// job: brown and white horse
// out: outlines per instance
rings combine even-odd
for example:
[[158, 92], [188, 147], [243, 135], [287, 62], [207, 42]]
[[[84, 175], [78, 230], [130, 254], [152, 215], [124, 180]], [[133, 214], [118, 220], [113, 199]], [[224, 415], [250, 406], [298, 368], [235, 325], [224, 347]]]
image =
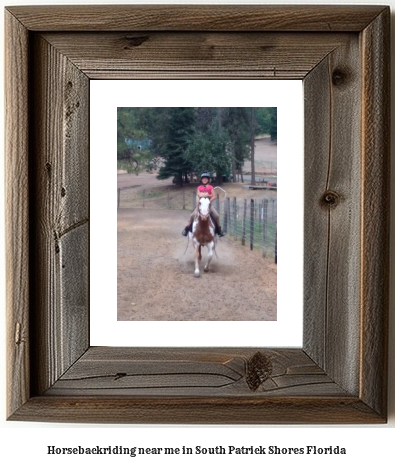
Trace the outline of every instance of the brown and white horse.
[[202, 258], [201, 251], [201, 246], [206, 246], [208, 250], [208, 259], [203, 271], [208, 272], [210, 263], [212, 259], [215, 246], [215, 227], [210, 215], [210, 202], [208, 198], [204, 197], [199, 200], [197, 215], [193, 222], [191, 236], [195, 254], [195, 271], [194, 273], [195, 277], [200, 277], [199, 262]]

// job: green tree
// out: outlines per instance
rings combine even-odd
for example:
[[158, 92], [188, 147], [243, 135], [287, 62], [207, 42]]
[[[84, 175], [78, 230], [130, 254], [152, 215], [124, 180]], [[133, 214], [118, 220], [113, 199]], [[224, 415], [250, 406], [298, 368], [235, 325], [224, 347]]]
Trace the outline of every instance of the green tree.
[[161, 154], [164, 160], [164, 165], [159, 169], [158, 179], [166, 179], [170, 177], [174, 177], [178, 185], [182, 186], [184, 180], [191, 169], [191, 165], [185, 155], [189, 140], [194, 132], [194, 127], [195, 119], [194, 108], [179, 107], [177, 108], [168, 108], [168, 119], [163, 129], [163, 134], [161, 142], [156, 144], [160, 148]]
[[137, 173], [146, 167], [152, 157], [151, 153], [148, 151], [142, 151], [138, 145], [128, 144], [128, 141], [138, 140], [142, 140], [146, 138], [146, 133], [141, 129], [138, 126], [137, 120], [132, 108], [119, 107], [117, 110], [117, 157], [118, 165], [129, 172]]
[[277, 140], [277, 108], [271, 108], [271, 115], [270, 130], [271, 140]]
[[256, 115], [257, 135], [264, 134], [270, 134], [272, 140], [277, 140], [277, 107], [264, 107], [262, 108], [256, 108]]
[[164, 107], [156, 108], [158, 107], [141, 107], [139, 108], [135, 108], [133, 112], [135, 116], [135, 121], [137, 126], [144, 131], [151, 141], [151, 145], [150, 147], [153, 154], [158, 155], [162, 155], [168, 139], [168, 132], [172, 108]]
[[232, 169], [233, 181], [236, 182], [236, 173], [240, 172], [244, 162], [250, 155], [249, 142], [250, 144], [250, 126], [248, 108], [242, 107], [232, 107], [228, 108], [224, 120], [224, 125], [229, 137], [229, 146], [232, 157]]
[[211, 107], [207, 108], [196, 108], [196, 122], [195, 133], [190, 141], [187, 151], [187, 156], [192, 166], [193, 170], [197, 172], [208, 171], [216, 173], [218, 183], [221, 184], [223, 175], [232, 172], [234, 182], [236, 179], [236, 172], [241, 170], [244, 160], [250, 157], [250, 108], [236, 107]]
[[231, 156], [229, 150], [229, 137], [225, 129], [221, 126], [220, 121], [217, 116], [206, 128], [206, 131], [196, 129], [192, 137], [188, 142], [188, 146], [185, 155], [190, 165], [191, 170], [197, 173], [207, 172], [216, 173], [218, 183], [220, 184], [223, 173], [229, 172], [231, 161]]

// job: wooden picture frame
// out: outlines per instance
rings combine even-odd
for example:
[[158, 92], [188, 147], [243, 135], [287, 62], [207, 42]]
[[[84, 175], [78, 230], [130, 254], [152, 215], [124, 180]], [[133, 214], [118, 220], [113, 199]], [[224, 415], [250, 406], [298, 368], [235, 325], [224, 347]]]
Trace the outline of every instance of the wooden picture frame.
[[[389, 238], [389, 7], [375, 6], [188, 6], [73, 6], [7, 7], [6, 12], [6, 140], [7, 312], [7, 412], [8, 420], [109, 423], [305, 423], [385, 423], [387, 418], [387, 349]], [[127, 348], [89, 347], [89, 83], [92, 79], [304, 79], [305, 102], [304, 338], [302, 348]]]

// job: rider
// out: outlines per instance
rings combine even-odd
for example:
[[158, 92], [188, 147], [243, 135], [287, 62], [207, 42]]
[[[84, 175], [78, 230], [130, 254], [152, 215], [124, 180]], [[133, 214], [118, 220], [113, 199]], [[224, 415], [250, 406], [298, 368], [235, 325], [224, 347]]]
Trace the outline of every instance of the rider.
[[[202, 173], [201, 176], [201, 185], [197, 189], [197, 196], [198, 200], [203, 197], [209, 197], [211, 203], [216, 199], [216, 194], [214, 188], [209, 184], [211, 179], [210, 174], [208, 173]], [[221, 230], [219, 214], [211, 204], [210, 206], [210, 214], [214, 221], [216, 228], [216, 232], [220, 238], [226, 234]], [[187, 236], [190, 230], [194, 219], [196, 217], [198, 208], [196, 207], [192, 213], [189, 220], [188, 225], [183, 229], [182, 235]]]

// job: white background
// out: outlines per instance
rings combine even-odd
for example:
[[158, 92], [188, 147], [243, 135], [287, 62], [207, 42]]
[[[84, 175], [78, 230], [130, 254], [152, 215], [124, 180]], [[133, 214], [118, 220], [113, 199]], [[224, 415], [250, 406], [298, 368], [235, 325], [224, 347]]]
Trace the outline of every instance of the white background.
[[[5, 367], [5, 348], [2, 340], [0, 371], [1, 375], [0, 464], [21, 468], [28, 467], [44, 469], [81, 467], [92, 463], [100, 468], [118, 463], [128, 468], [132, 465], [136, 468], [149, 468], [155, 465], [176, 468], [198, 468], [220, 464], [229, 468], [236, 466], [252, 466], [259, 469], [267, 465], [289, 465], [297, 469], [317, 469], [357, 467], [364, 469], [393, 467], [393, 445], [395, 441], [394, 378], [394, 288], [391, 293], [390, 332], [390, 406], [390, 419], [388, 425], [376, 426], [188, 426], [113, 426], [57, 425], [34, 423], [14, 423], [5, 421], [4, 373]], [[310, 445], [322, 446], [339, 445], [347, 448], [347, 456], [341, 456], [259, 456], [167, 457], [135, 458], [130, 462], [128, 457], [56, 457], [46, 455], [46, 445], [65, 447], [78, 445], [91, 446], [121, 445], [125, 446], [158, 447], [171, 446], [175, 447], [200, 445], [204, 446], [227, 445], [243, 446], [274, 445], [281, 447], [296, 447]], [[297, 3], [310, 4], [324, 3], [337, 4], [384, 4], [380, 1], [360, 2], [347, 2], [337, 1], [323, 2], [304, 0], [300, 2], [287, 2], [270, 0], [271, 4]], [[3, 293], [4, 279], [4, 228], [1, 222], [0, 227], [1, 253], [0, 285]], [[81, 2], [59, 2], [52, 0], [48, 2], [38, 1], [30, 2], [36, 4], [82, 3], [89, 4], [109, 3], [98, 0]], [[4, 329], [4, 296], [0, 296], [3, 329]], [[391, 272], [395, 266], [394, 247], [392, 240]], [[3, 192], [0, 191], [0, 209], [4, 207]], [[22, 5], [29, 2], [15, 0], [9, 3]], [[385, 2], [395, 9], [395, 0]], [[161, 2], [152, 1], [148, 3], [177, 3], [168, 1]], [[393, 191], [391, 207], [395, 208]], [[244, 3], [240, 2], [217, 2], [206, 3]], [[392, 185], [394, 188], [395, 178], [392, 173]], [[248, 2], [253, 5], [265, 2]], [[116, 3], [131, 3], [118, 0]], [[4, 45], [0, 44], [0, 55]]]
[[[303, 97], [302, 81], [210, 81], [101, 81], [91, 81], [90, 87], [91, 101], [91, 184], [90, 188], [91, 266], [91, 345], [124, 346], [205, 346], [298, 347], [302, 346], [303, 248], [302, 238], [303, 228]], [[285, 190], [278, 191], [278, 321], [258, 324], [254, 322], [188, 322], [116, 322], [117, 309], [116, 282], [117, 278], [116, 201], [116, 174], [114, 170], [117, 106], [150, 106], [266, 106], [277, 107], [278, 121], [278, 185]], [[186, 241], [182, 236], [174, 243], [184, 247]], [[300, 201], [290, 204], [287, 188], [293, 192], [292, 201]], [[218, 251], [220, 259], [221, 249], [219, 245]], [[189, 250], [185, 256], [192, 256]]]

